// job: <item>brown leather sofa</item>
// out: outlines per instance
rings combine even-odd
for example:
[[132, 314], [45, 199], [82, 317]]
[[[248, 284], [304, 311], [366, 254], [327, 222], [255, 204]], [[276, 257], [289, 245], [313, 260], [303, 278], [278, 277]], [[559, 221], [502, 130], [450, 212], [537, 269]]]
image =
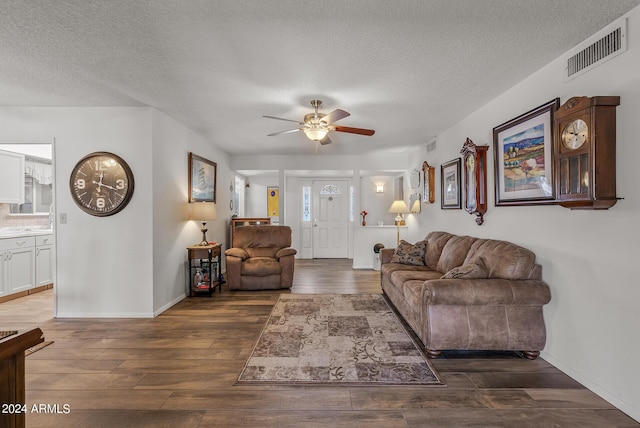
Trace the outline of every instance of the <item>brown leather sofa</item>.
[[[521, 351], [526, 358], [535, 359], [546, 344], [546, 333], [542, 307], [549, 302], [551, 297], [548, 285], [541, 280], [541, 266], [535, 262], [535, 254], [529, 250], [508, 242], [454, 235], [446, 232], [436, 231], [428, 234], [425, 240], [413, 246], [413, 258], [403, 259], [402, 250], [389, 248], [381, 250], [381, 284], [384, 292], [407, 323], [421, 340], [428, 355], [433, 358], [439, 356], [443, 350], [504, 350]], [[421, 247], [424, 255], [420, 261]]]
[[245, 226], [236, 229], [233, 235], [232, 248], [225, 250], [227, 282], [231, 290], [257, 290], [291, 288], [293, 281], [294, 265], [296, 250], [291, 247], [291, 228], [287, 226], [265, 225], [258, 226]]

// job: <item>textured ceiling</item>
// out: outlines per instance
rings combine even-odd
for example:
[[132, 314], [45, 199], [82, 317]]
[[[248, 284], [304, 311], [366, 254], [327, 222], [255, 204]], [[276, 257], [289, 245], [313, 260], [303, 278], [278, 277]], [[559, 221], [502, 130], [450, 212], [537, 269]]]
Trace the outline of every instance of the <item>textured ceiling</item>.
[[262, 118], [263, 114], [298, 120], [313, 110], [308, 102], [316, 97], [324, 101], [324, 113], [339, 107], [352, 113], [338, 124], [377, 130], [373, 137], [332, 132], [333, 144], [319, 147], [318, 153], [400, 152], [411, 146], [422, 145], [453, 124], [639, 4], [640, 0], [327, 0], [321, 2], [302, 0], [40, 0], [1, 0], [0, 5], [0, 106], [153, 106], [210, 139], [217, 146], [232, 154], [313, 154], [317, 148], [301, 132], [271, 137], [265, 135], [295, 127], [293, 123]]

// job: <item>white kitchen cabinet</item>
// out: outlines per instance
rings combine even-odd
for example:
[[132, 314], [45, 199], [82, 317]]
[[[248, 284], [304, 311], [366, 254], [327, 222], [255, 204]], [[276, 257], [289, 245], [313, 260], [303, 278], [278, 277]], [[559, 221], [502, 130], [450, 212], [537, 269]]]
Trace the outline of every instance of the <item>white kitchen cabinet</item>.
[[11, 294], [30, 289], [35, 287], [35, 237], [25, 237], [5, 239], [0, 240], [0, 263], [2, 266], [0, 269], [0, 289], [4, 292], [0, 295]]
[[9, 294], [8, 287], [8, 282], [6, 278], [7, 274], [6, 273], [5, 252], [4, 250], [0, 249], [0, 298]]
[[23, 204], [25, 201], [25, 155], [8, 151], [0, 150], [0, 183], [3, 183], [0, 187], [0, 203], [10, 203]]
[[54, 258], [53, 235], [42, 235], [40, 236], [36, 236], [35, 259], [35, 267], [36, 287], [48, 285], [54, 283]]

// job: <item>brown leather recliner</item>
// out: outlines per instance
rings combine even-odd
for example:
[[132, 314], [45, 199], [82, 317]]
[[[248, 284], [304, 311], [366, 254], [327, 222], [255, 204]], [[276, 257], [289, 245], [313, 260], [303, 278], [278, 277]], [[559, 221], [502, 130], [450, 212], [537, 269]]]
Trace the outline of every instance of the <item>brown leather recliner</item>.
[[290, 288], [293, 283], [294, 266], [296, 250], [291, 247], [291, 228], [287, 226], [262, 225], [258, 226], [245, 226], [236, 229], [233, 234], [232, 248], [225, 250], [227, 281], [230, 290], [257, 290]]

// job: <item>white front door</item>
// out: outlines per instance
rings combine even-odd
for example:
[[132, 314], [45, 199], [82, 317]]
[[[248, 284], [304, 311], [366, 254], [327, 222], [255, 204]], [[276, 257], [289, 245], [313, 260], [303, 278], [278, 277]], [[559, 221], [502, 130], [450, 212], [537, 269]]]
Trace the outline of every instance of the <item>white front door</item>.
[[349, 200], [349, 188], [347, 180], [314, 180], [312, 185], [313, 203], [313, 258], [348, 258], [348, 242]]

